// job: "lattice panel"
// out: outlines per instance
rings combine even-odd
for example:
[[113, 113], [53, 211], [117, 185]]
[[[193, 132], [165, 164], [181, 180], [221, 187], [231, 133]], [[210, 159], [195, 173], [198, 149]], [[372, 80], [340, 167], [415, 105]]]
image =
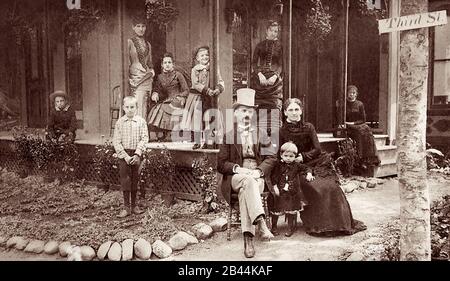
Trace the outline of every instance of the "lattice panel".
[[[169, 190], [161, 190], [159, 191], [174, 192], [178, 197], [192, 200], [201, 200], [203, 192], [200, 188], [192, 173], [192, 169], [184, 167], [177, 166], [172, 179], [172, 184]], [[80, 161], [77, 173], [79, 179], [84, 179], [91, 182], [98, 183], [102, 183], [101, 179], [94, 169], [94, 164], [92, 157], [94, 154], [94, 146], [80, 145], [79, 146]], [[18, 160], [14, 152], [14, 146], [12, 141], [8, 141], [0, 140], [0, 168], [6, 168], [10, 171], [16, 172], [20, 172], [21, 168]], [[109, 172], [105, 176], [103, 183], [105, 183], [116, 186], [120, 184], [119, 179], [119, 173], [118, 169], [105, 169]], [[29, 168], [29, 174], [43, 174], [32, 162]], [[151, 184], [146, 188], [151, 189], [155, 186]]]

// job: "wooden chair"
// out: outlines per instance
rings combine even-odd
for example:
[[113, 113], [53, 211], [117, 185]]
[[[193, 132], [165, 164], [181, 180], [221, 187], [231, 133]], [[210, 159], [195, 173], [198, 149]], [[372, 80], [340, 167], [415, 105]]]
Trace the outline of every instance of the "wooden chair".
[[121, 87], [120, 85], [113, 88], [112, 93], [110, 97], [110, 136], [113, 136], [115, 125], [118, 119], [121, 117], [122, 113], [122, 98]]
[[[230, 200], [228, 217], [227, 228], [227, 240], [231, 242], [231, 226], [234, 225], [240, 225], [240, 221], [239, 204], [238, 194], [233, 192], [231, 195]], [[271, 230], [271, 224], [268, 207], [267, 203], [267, 199], [270, 193], [266, 191], [261, 194], [262, 205], [263, 205], [266, 221], [267, 225]], [[232, 221], [233, 208], [234, 209], [236, 210], [236, 215], [237, 221], [233, 222]]]

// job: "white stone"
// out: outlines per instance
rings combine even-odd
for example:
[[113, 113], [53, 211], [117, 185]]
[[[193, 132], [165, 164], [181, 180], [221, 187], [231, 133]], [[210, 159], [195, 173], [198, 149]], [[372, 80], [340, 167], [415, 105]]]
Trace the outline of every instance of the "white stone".
[[132, 260], [133, 256], [133, 243], [134, 243], [133, 239], [127, 239], [122, 242], [122, 259], [123, 261], [127, 261]]
[[176, 234], [183, 237], [187, 241], [188, 245], [197, 244], [199, 243], [198, 239], [193, 235], [183, 231], [180, 231]]
[[366, 182], [360, 182], [359, 184], [359, 188], [366, 189], [368, 185], [368, 183]]
[[7, 240], [6, 245], [7, 248], [11, 248], [15, 246], [20, 237], [18, 236], [14, 236]]
[[151, 244], [147, 241], [143, 239], [139, 239], [134, 245], [134, 252], [137, 258], [141, 259], [142, 260], [146, 260], [150, 259], [152, 252], [152, 248]]
[[208, 238], [212, 235], [213, 231], [214, 230], [210, 227], [212, 226], [207, 225], [204, 223], [200, 223], [198, 224], [193, 226], [192, 230], [195, 235], [198, 239], [203, 239], [203, 240]]
[[358, 252], [354, 252], [345, 260], [348, 261], [363, 261], [364, 259], [364, 255]]
[[227, 228], [227, 219], [222, 217], [216, 219], [210, 223], [208, 224], [210, 225], [214, 232], [222, 232], [226, 230]]
[[59, 250], [59, 243], [56, 241], [48, 241], [44, 247], [44, 252], [49, 255], [51, 255], [56, 254]]
[[81, 248], [78, 246], [72, 245], [67, 248], [67, 261], [82, 261]]
[[121, 259], [122, 253], [122, 249], [120, 244], [116, 242], [114, 242], [111, 246], [108, 252], [108, 259], [112, 261], [120, 261]]
[[58, 248], [59, 249], [59, 253], [61, 257], [67, 257], [69, 251], [68, 251], [71, 246], [71, 243], [66, 241], [66, 242], [61, 243]]
[[81, 254], [82, 260], [86, 261], [90, 261], [94, 259], [96, 255], [95, 251], [92, 247], [88, 246], [82, 246], [81, 249]]
[[30, 241], [22, 237], [18, 237], [20, 238], [18, 239], [16, 244], [15, 247], [18, 250], [24, 250], [28, 244], [29, 242]]
[[153, 243], [152, 248], [153, 252], [158, 258], [163, 259], [169, 257], [172, 253], [172, 248], [162, 241], [161, 240], [157, 240]]
[[0, 246], [2, 246], [6, 245], [6, 243], [8, 239], [4, 237], [0, 236]]
[[44, 250], [45, 242], [38, 240], [33, 240], [27, 245], [24, 251], [30, 253], [41, 254]]
[[342, 186], [342, 190], [346, 193], [350, 193], [357, 189], [359, 185], [354, 182], [350, 182]]
[[112, 244], [112, 241], [108, 241], [104, 243], [99, 247], [99, 248], [97, 252], [97, 257], [99, 260], [103, 260], [105, 259]]
[[188, 243], [184, 236], [176, 234], [168, 241], [169, 246], [174, 250], [183, 250], [188, 244]]

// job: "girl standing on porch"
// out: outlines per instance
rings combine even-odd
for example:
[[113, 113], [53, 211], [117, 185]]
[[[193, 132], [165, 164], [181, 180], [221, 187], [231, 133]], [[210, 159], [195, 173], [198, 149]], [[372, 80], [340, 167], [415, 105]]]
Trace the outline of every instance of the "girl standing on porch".
[[353, 219], [351, 209], [345, 195], [339, 185], [339, 179], [333, 167], [331, 158], [329, 154], [322, 152], [315, 129], [313, 125], [302, 120], [303, 105], [299, 99], [295, 98], [286, 100], [285, 105], [284, 113], [286, 117], [286, 122], [280, 130], [280, 143], [291, 141], [297, 145], [299, 152], [296, 161], [303, 163], [313, 169], [315, 180], [309, 183], [304, 175], [300, 175], [300, 183], [308, 204], [300, 215], [306, 232], [311, 235], [327, 236], [350, 235], [366, 229], [366, 226], [360, 221]]
[[370, 127], [366, 123], [366, 116], [363, 103], [357, 99], [358, 93], [358, 88], [353, 85], [348, 85], [347, 92], [346, 121], [345, 123], [349, 137], [355, 141], [359, 160], [358, 164], [363, 171], [367, 170], [369, 167], [378, 166], [380, 163], [374, 138]]
[[128, 45], [130, 61], [129, 74], [129, 81], [132, 94], [138, 101], [138, 110], [137, 115], [146, 118], [147, 114], [147, 97], [150, 93], [152, 88], [152, 80], [155, 75], [153, 68], [151, 47], [150, 43], [146, 41], [144, 37], [146, 30], [146, 21], [144, 17], [138, 16], [133, 18], [132, 28], [135, 34], [134, 38], [128, 39]]
[[151, 98], [153, 102], [158, 103], [149, 111], [148, 120], [149, 125], [164, 131], [164, 139], [166, 134], [174, 129], [181, 121], [184, 106], [186, 102], [186, 98], [189, 92], [189, 88], [185, 78], [179, 71], [174, 70], [173, 54], [167, 53], [163, 55], [161, 64], [162, 68], [162, 73], [158, 75]]
[[[194, 53], [193, 66], [191, 73], [192, 87], [187, 99], [180, 128], [185, 131], [191, 131], [194, 144], [193, 149], [197, 149], [200, 148], [201, 137], [203, 125], [203, 114], [212, 107], [213, 100], [224, 91], [224, 82], [221, 77], [219, 71], [217, 74], [217, 85], [215, 85], [214, 89], [210, 88], [210, 52], [209, 47], [203, 46], [196, 49]], [[210, 137], [209, 124], [207, 120], [205, 127], [205, 138]]]

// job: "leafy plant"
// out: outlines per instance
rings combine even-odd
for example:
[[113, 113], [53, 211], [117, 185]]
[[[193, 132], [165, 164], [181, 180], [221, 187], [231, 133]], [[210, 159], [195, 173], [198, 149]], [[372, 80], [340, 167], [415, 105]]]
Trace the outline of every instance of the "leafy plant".
[[37, 129], [32, 129], [25, 127], [15, 127], [12, 131], [15, 142], [15, 150], [19, 166], [21, 166], [23, 172], [30, 171], [35, 167], [49, 177], [55, 177], [62, 181], [70, 181], [76, 179], [76, 170], [78, 166], [79, 158], [78, 150], [75, 144], [68, 142], [59, 142], [49, 139]]
[[212, 164], [208, 159], [207, 156], [203, 156], [202, 158], [194, 160], [192, 166], [192, 172], [194, 176], [199, 184], [203, 192], [203, 207], [206, 212], [215, 212], [219, 210], [218, 198], [216, 193], [217, 179], [217, 173]]
[[95, 146], [95, 153], [93, 159], [94, 165], [94, 169], [99, 178], [104, 184], [108, 185], [112, 184], [112, 183], [108, 176], [107, 177], [108, 173], [117, 172], [119, 168], [119, 159], [118, 159], [111, 141], [107, 140], [103, 144]]
[[353, 174], [354, 169], [356, 161], [357, 161], [358, 157], [354, 142], [352, 139], [348, 138], [338, 142], [338, 157], [335, 161], [334, 166], [341, 172], [343, 176], [347, 177]]
[[175, 171], [175, 166], [173, 161], [173, 157], [168, 149], [164, 148], [165, 149], [157, 150], [149, 149], [143, 153], [142, 161], [143, 161], [142, 167], [140, 175], [140, 183], [146, 186], [153, 185], [153, 190], [158, 193], [167, 192], [171, 192], [172, 178]]
[[35, 131], [26, 127], [20, 126], [12, 128], [12, 132], [15, 143], [15, 148], [16, 156], [18, 160], [20, 166], [24, 166], [29, 167], [33, 164], [33, 156], [32, 152], [33, 150], [32, 148], [35, 142], [37, 135]]
[[450, 175], [450, 157], [445, 155], [439, 150], [430, 147], [426, 150], [427, 158], [427, 168], [444, 174]]
[[167, 0], [163, 1], [164, 0], [146, 0], [146, 15], [148, 19], [159, 27], [159, 29], [163, 30], [167, 27], [171, 28], [171, 24], [177, 20], [179, 14], [179, 10], [175, 7], [173, 3]]

